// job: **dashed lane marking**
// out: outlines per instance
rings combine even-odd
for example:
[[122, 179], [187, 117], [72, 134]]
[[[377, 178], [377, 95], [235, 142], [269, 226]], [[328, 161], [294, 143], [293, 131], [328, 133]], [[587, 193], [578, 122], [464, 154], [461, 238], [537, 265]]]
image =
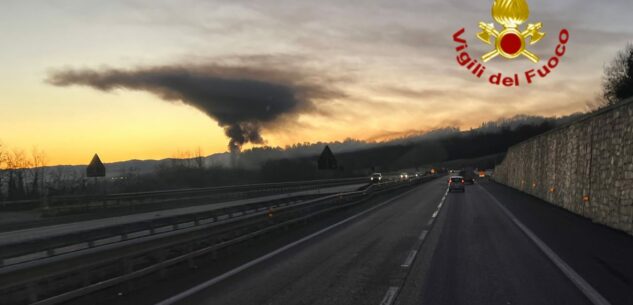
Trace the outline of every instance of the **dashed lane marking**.
[[173, 296], [158, 303], [155, 305], [166, 305], [175, 304], [195, 294], [216, 284], [241, 272], [249, 268], [301, 244], [302, 244], [331, 230], [387, 205], [419, 189], [418, 187], [403, 193], [365, 210], [327, 227], [300, 239], [262, 256], [224, 273], [209, 280]]
[[428, 230], [423, 230], [425, 231], [422, 231], [418, 239], [420, 240], [424, 240], [426, 237], [428, 233]]
[[399, 288], [400, 287], [390, 287], [387, 291], [385, 295], [380, 304], [381, 305], [392, 305], [397, 295]]
[[[397, 298], [400, 287], [390, 287], [387, 292], [380, 305], [391, 305]], [[401, 266], [403, 268], [410, 268], [415, 260], [419, 250], [411, 250], [408, 254], [404, 262]], [[438, 215], [440, 211], [442, 206], [446, 200], [446, 197], [448, 193], [448, 189], [447, 189], [431, 219], [428, 221], [427, 226], [431, 227], [435, 219]], [[423, 230], [420, 234], [417, 241], [414, 244], [414, 249], [418, 249], [422, 246], [423, 242], [428, 234], [430, 230]]]
[[401, 267], [407, 268], [411, 266], [416, 257], [417, 253], [417, 250], [414, 250], [410, 251]]

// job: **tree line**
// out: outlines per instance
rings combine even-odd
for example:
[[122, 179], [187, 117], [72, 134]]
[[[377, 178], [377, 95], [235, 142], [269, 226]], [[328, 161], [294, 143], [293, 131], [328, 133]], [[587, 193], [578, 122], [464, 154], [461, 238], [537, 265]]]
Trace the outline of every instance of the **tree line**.
[[38, 198], [44, 190], [45, 178], [45, 167], [47, 164], [47, 158], [44, 152], [35, 148], [30, 153], [17, 149], [10, 150], [6, 148], [0, 142], [0, 199], [5, 198], [10, 200], [17, 199]]
[[[453, 129], [442, 129], [435, 134], [414, 136], [381, 143], [377, 143], [348, 139], [342, 142], [326, 143], [301, 143], [283, 148], [261, 147], [243, 152], [238, 158], [237, 167], [231, 167], [221, 164], [208, 164], [208, 158], [204, 157], [201, 150], [179, 153], [176, 157], [160, 163], [152, 173], [142, 173], [134, 167], [126, 168], [121, 175], [107, 179], [99, 186], [85, 178], [85, 168], [66, 166], [47, 167], [48, 159], [43, 151], [34, 148], [29, 152], [16, 149], [9, 149], [0, 143], [0, 200], [16, 200], [36, 198], [46, 195], [91, 193], [105, 189], [110, 192], [129, 192], [171, 188], [255, 183], [344, 177], [365, 175], [373, 171], [386, 171], [427, 166], [451, 160], [474, 158], [503, 153], [511, 146], [576, 118], [578, 114], [556, 119], [521, 116], [508, 120], [484, 123], [480, 128], [463, 132]], [[601, 106], [615, 105], [633, 96], [633, 44], [628, 44], [605, 69], [603, 77]], [[341, 166], [336, 171], [318, 171], [316, 164], [318, 154], [327, 143], [331, 146]]]

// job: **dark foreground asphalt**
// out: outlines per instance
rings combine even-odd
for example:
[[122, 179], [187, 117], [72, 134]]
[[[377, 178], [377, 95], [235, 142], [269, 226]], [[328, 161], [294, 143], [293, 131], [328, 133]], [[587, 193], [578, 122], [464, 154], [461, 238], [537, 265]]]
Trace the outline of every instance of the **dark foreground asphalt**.
[[452, 194], [448, 196], [446, 209], [440, 217], [425, 247], [425, 251], [413, 270], [410, 280], [405, 286], [399, 300], [400, 304], [536, 304], [544, 305], [575, 304], [590, 304], [582, 294], [512, 221], [502, 211], [479, 185], [468, 186], [465, 194]]
[[379, 304], [389, 287], [402, 285], [406, 275], [406, 268], [401, 267], [407, 260], [421, 232], [428, 227], [428, 222], [445, 192], [443, 178], [442, 182], [434, 181], [415, 189], [389, 204], [349, 224], [318, 237], [295, 250], [287, 252], [179, 302], [178, 304], [324, 304]]
[[239, 254], [213, 263], [227, 266], [200, 270], [189, 276], [173, 277], [109, 304], [153, 304], [175, 297], [174, 301], [161, 304], [234, 304], [238, 305], [359, 304], [385, 305], [398, 304], [482, 304], [528, 304], [593, 304], [560, 268], [510, 218], [501, 205], [556, 254], [612, 305], [632, 305], [633, 237], [598, 225], [508, 188], [492, 183], [485, 183], [468, 186], [466, 193], [452, 193], [445, 196], [446, 186], [443, 178], [420, 186], [389, 201], [385, 198], [372, 205], [375, 209], [267, 259], [225, 277], [220, 276], [286, 245], [319, 231], [361, 211], [355, 211], [336, 220], [313, 225], [313, 229], [282, 242], [266, 241], [270, 248], [242, 249], [250, 253], [241, 259]]

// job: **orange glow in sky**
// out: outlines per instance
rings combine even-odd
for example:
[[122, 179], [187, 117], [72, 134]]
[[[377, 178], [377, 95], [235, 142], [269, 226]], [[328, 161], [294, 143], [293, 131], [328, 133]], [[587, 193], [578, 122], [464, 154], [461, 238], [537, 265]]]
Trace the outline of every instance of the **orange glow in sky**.
[[[105, 163], [133, 159], [160, 159], [174, 156], [179, 151], [201, 149], [206, 154], [226, 152], [228, 140], [217, 121], [194, 108], [179, 102], [170, 102], [143, 90], [118, 89], [107, 92], [79, 86], [57, 87], [45, 81], [52, 71], [65, 68], [82, 69], [120, 68], [125, 69], [170, 65], [226, 64], [245, 57], [246, 63], [278, 69], [289, 68], [257, 59], [272, 57], [276, 63], [293, 62], [306, 74], [330, 80], [328, 84], [344, 95], [313, 101], [315, 109], [295, 115], [286, 122], [265, 127], [262, 134], [267, 144], [283, 146], [299, 142], [331, 141], [349, 138], [378, 140], [445, 127], [473, 128], [484, 122], [521, 114], [555, 116], [584, 111], [600, 92], [602, 68], [632, 36], [629, 19], [613, 17], [633, 10], [633, 3], [597, 4], [590, 0], [530, 1], [532, 16], [542, 22], [551, 39], [543, 39], [533, 51], [547, 56], [556, 45], [555, 33], [563, 27], [570, 28], [572, 35], [568, 53], [555, 72], [548, 79], [530, 87], [509, 89], [493, 87], [483, 82], [474, 82], [456, 65], [451, 34], [465, 26], [469, 41], [475, 44], [478, 21], [490, 19], [490, 4], [475, 5], [472, 1], [461, 0], [460, 6], [442, 1], [370, 1], [362, 5], [331, 0], [304, 2], [217, 1], [137, 2], [91, 0], [79, 2], [7, 1], [0, 12], [3, 45], [0, 49], [0, 142], [5, 148], [29, 151], [35, 146], [46, 153], [50, 164], [86, 164], [96, 152]], [[531, 62], [494, 60], [488, 67], [498, 70], [523, 71]], [[473, 54], [486, 53], [486, 45], [470, 46]], [[560, 12], [569, 12], [573, 7], [574, 19], [561, 18]]]

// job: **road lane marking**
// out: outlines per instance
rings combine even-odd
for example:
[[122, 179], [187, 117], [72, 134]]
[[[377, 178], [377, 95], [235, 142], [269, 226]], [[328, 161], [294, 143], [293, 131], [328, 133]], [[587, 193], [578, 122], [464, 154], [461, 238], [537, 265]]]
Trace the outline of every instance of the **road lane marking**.
[[478, 185], [496, 204], [512, 221], [515, 225], [521, 229], [525, 235], [529, 237], [546, 256], [562, 271], [567, 278], [571, 280], [578, 289], [595, 305], [611, 305], [609, 302], [583, 278], [574, 270], [560, 257], [539, 238], [513, 215], [500, 201], [484, 188]]
[[428, 230], [423, 230], [425, 231], [422, 231], [418, 239], [420, 240], [424, 240], [426, 237], [428, 233]]
[[187, 298], [222, 281], [235, 275], [247, 269], [273, 257], [294, 247], [321, 235], [331, 230], [387, 205], [394, 201], [398, 200], [407, 195], [419, 189], [419, 187], [415, 188], [390, 199], [359, 213], [354, 215], [318, 231], [266, 254], [213, 278], [171, 297], [155, 304], [158, 305], [167, 305], [174, 304]]
[[[414, 244], [413, 250], [409, 252], [404, 262], [401, 266], [403, 268], [407, 268], [407, 274], [410, 273], [410, 268], [417, 257], [418, 251], [422, 246], [425, 239], [429, 232], [429, 230], [423, 230], [420, 234], [417, 241]], [[387, 292], [387, 293], [380, 304], [383, 305], [391, 305], [397, 298], [399, 289], [405, 284], [401, 283], [399, 287], [391, 287]], [[435, 212], [433, 213], [432, 217], [427, 224], [429, 228], [431, 227], [435, 219], [438, 215], [446, 199], [448, 192], [448, 188], [440, 201]]]
[[407, 268], [411, 266], [417, 255], [417, 250], [413, 250], [411, 251], [410, 251], [401, 267]]
[[390, 287], [387, 291], [385, 295], [380, 304], [381, 305], [389, 305], [393, 304], [399, 290], [399, 287]]

